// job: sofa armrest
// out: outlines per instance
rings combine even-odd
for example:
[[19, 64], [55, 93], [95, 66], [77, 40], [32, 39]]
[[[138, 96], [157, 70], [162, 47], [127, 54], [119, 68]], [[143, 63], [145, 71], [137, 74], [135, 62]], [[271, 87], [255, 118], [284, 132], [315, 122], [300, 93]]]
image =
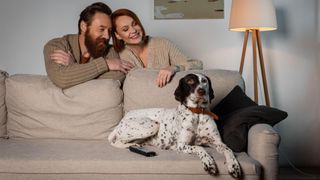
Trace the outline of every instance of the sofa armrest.
[[280, 141], [280, 137], [279, 135], [270, 125], [266, 124], [256, 124], [250, 128], [248, 135], [248, 155], [254, 159], [260, 162], [260, 163], [262, 167], [262, 175], [264, 180], [272, 180], [277, 179], [278, 171], [278, 148]]

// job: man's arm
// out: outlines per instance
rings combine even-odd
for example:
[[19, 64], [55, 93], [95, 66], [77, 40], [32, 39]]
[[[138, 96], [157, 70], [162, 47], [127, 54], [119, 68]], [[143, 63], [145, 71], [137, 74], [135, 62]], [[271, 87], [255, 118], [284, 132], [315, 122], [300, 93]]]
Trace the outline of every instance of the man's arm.
[[67, 41], [62, 38], [58, 38], [60, 39], [55, 39], [50, 41], [45, 45], [44, 50], [44, 56], [46, 69], [48, 76], [58, 87], [63, 88], [67, 88], [87, 81], [91, 80], [108, 71], [109, 69], [104, 58], [99, 58], [93, 61], [91, 61], [85, 64], [78, 64], [77, 62], [71, 63], [65, 66], [65, 65], [58, 64], [51, 60], [50, 55], [53, 51], [58, 49], [62, 50], [66, 52], [71, 51], [71, 47], [69, 47]]

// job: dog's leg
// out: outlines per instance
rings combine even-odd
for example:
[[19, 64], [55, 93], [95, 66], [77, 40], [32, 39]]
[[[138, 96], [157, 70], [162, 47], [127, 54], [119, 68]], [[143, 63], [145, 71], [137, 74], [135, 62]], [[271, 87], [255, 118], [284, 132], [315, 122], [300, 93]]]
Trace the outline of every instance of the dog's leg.
[[198, 141], [202, 143], [216, 149], [217, 151], [225, 156], [227, 166], [229, 174], [236, 178], [241, 176], [241, 170], [240, 165], [231, 149], [229, 148], [223, 143], [220, 135], [216, 125], [212, 119], [207, 116], [202, 116], [205, 117], [201, 119], [198, 127], [198, 131], [197, 133], [200, 137], [198, 138], [202, 139]]
[[199, 146], [195, 146], [189, 145], [191, 142], [194, 134], [195, 133], [189, 130], [191, 129], [186, 128], [182, 128], [182, 129], [179, 136], [178, 141], [177, 147], [178, 151], [185, 153], [191, 154], [195, 154], [199, 157], [203, 164], [204, 168], [204, 170], [208, 172], [210, 175], [214, 175], [218, 173], [218, 170], [215, 162], [211, 155], [207, 153], [203, 147]]
[[224, 155], [226, 159], [227, 166], [229, 174], [236, 178], [240, 177], [241, 175], [241, 168], [239, 163], [234, 155], [233, 151], [229, 148], [223, 143], [221, 142], [222, 143], [217, 143], [210, 147], [215, 147], [218, 152], [224, 154]]
[[219, 172], [218, 171], [216, 164], [214, 160], [211, 156], [211, 155], [207, 153], [203, 147], [199, 146], [193, 146], [184, 144], [180, 143], [182, 144], [178, 144], [178, 150], [181, 152], [191, 154], [195, 154], [199, 157], [202, 162], [205, 171], [206, 171], [211, 175], [215, 175]]

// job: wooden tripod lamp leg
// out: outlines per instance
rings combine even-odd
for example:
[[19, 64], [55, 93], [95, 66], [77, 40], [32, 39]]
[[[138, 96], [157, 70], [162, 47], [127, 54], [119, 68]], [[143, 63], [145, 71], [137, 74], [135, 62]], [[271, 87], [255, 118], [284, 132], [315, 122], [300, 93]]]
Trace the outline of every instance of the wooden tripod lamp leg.
[[[262, 48], [260, 35], [260, 31], [258, 30], [251, 30], [252, 32], [252, 38], [253, 58], [253, 68], [254, 88], [254, 101], [258, 104], [259, 99], [258, 96], [258, 78], [257, 65], [258, 67], [257, 60], [257, 46], [258, 48], [259, 60], [263, 85], [265, 100], [266, 106], [270, 106], [270, 103], [268, 89], [266, 77]], [[248, 39], [249, 34], [250, 30], [246, 30], [245, 33], [243, 44], [242, 53], [239, 72], [242, 76], [244, 63]]]
[[256, 30], [252, 30], [252, 40], [253, 56], [253, 70], [254, 86], [254, 99], [257, 104], [258, 104], [258, 81], [257, 77], [258, 79], [257, 66], [257, 54], [256, 49], [257, 43]]
[[241, 75], [242, 75], [244, 63], [245, 56], [247, 44], [248, 40], [249, 30], [246, 30], [245, 33], [243, 44], [242, 53], [240, 67], [239, 71]]
[[259, 54], [260, 64], [261, 72], [263, 83], [264, 92], [265, 98], [266, 106], [270, 106], [270, 103], [269, 96], [267, 83], [265, 69], [263, 55], [261, 43], [260, 32], [259, 30], [256, 30], [257, 42]]

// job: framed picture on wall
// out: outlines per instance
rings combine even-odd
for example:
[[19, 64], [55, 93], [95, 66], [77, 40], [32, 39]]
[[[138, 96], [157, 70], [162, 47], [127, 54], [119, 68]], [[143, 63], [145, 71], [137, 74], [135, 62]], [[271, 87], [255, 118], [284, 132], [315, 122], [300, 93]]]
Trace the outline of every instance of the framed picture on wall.
[[224, 17], [224, 0], [154, 0], [154, 19], [223, 19]]

